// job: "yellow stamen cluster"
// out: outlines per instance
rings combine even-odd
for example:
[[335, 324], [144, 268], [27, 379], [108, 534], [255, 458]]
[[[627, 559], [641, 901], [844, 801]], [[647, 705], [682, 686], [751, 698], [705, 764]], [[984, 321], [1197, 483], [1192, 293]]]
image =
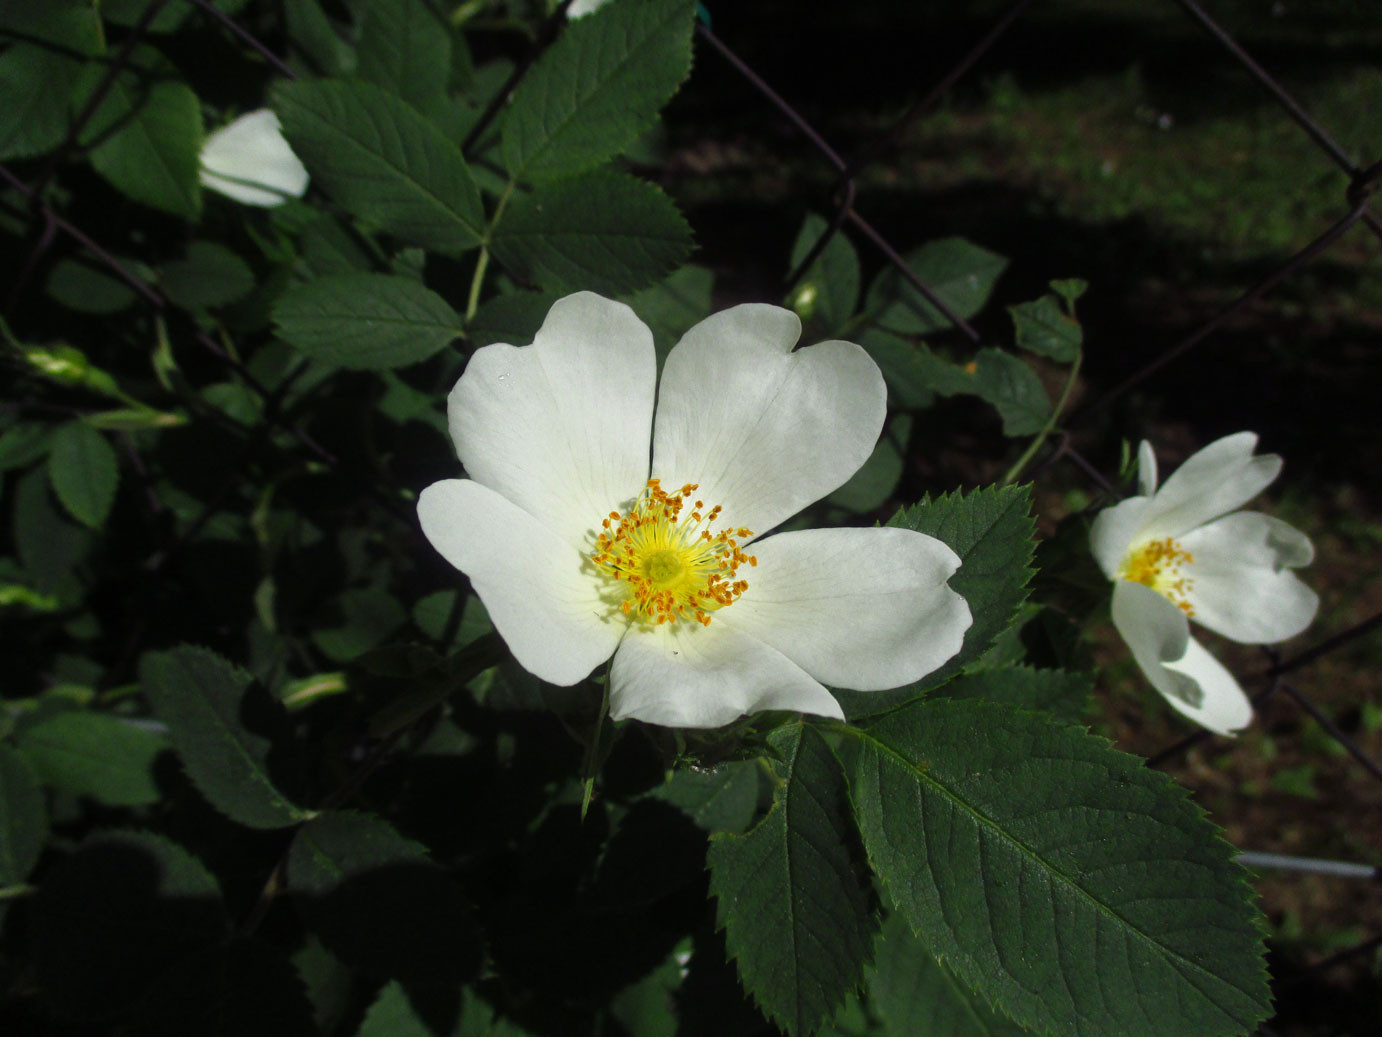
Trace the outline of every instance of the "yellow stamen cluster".
[[746, 580], [735, 578], [740, 565], [757, 566], [756, 558], [741, 551], [740, 541], [753, 535], [747, 528], [728, 528], [713, 533], [710, 528], [723, 510], [717, 505], [706, 511], [704, 501], [691, 499], [699, 484], [686, 484], [672, 494], [662, 489], [658, 479], [653, 479], [625, 514], [613, 511], [602, 521], [590, 559], [598, 572], [627, 586], [627, 595], [619, 607], [626, 616], [657, 625], [688, 618], [709, 626], [712, 612], [736, 602], [748, 585]]
[[1120, 566], [1118, 575], [1123, 579], [1144, 584], [1166, 597], [1189, 616], [1194, 616], [1194, 609], [1187, 596], [1193, 586], [1193, 581], [1181, 573], [1181, 567], [1194, 561], [1193, 555], [1183, 549], [1177, 541], [1167, 538], [1149, 541], [1130, 551]]

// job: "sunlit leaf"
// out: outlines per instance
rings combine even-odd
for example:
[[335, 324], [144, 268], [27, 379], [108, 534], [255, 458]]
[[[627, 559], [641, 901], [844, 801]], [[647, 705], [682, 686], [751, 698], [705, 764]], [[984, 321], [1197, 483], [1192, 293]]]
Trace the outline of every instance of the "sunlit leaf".
[[650, 0], [636, 3], [620, 2], [570, 24], [527, 74], [515, 93], [503, 126], [503, 161], [513, 178], [529, 180], [566, 176], [593, 168], [617, 154], [644, 130], [690, 71], [690, 41], [695, 5], [689, 0]]
[[1024, 1025], [1069, 1034], [1159, 1034], [1168, 1037], [1250, 1032], [1270, 1011], [1259, 915], [1244, 873], [1218, 830], [1170, 779], [1095, 737], [1031, 714], [979, 703], [927, 699], [882, 716], [863, 726], [852, 789], [868, 857], [886, 892], [934, 956], [942, 958], [960, 979]]

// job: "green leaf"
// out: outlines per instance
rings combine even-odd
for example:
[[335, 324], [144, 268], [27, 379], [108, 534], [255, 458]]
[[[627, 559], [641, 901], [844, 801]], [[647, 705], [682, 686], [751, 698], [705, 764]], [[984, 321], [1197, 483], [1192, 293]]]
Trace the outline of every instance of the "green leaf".
[[1034, 715], [979, 703], [925, 699], [881, 717], [862, 727], [853, 789], [857, 816], [870, 862], [889, 895], [931, 952], [944, 960], [962, 980], [1023, 1025], [1065, 1034], [1163, 1034], [1169, 1037], [1249, 1032], [1271, 1012], [1259, 916], [1248, 882], [1219, 831], [1169, 778], [1093, 736]]
[[691, 248], [691, 230], [673, 202], [655, 185], [613, 170], [600, 170], [574, 178], [550, 183], [513, 199], [493, 234], [494, 255], [516, 276], [554, 291], [587, 289], [612, 295], [634, 292], [662, 279], [685, 260]]
[[961, 675], [937, 690], [936, 695], [958, 700], [971, 699], [1003, 704], [1012, 707], [1045, 712], [1063, 721], [1078, 723], [1084, 719], [1089, 707], [1093, 681], [1087, 674], [1051, 669], [1038, 669], [1026, 666], [1008, 666]]
[[656, 284], [625, 297], [625, 301], [652, 331], [659, 366], [673, 347], [691, 327], [709, 315], [712, 305], [713, 273], [705, 267], [686, 264]]
[[562, 295], [556, 292], [513, 291], [496, 296], [480, 305], [467, 326], [467, 334], [474, 345], [478, 347], [498, 342], [516, 345], [527, 345], [533, 341], [551, 307]]
[[[178, 217], [193, 218], [200, 211], [199, 155], [204, 133], [199, 100], [189, 86], [168, 77], [168, 64], [148, 47], [138, 47], [134, 53], [134, 65], [116, 77], [81, 135], [81, 143], [91, 147], [90, 159], [96, 171], [122, 193], [133, 200]], [[76, 93], [78, 110], [105, 79], [109, 66], [104, 62], [93, 62], [83, 71]]]
[[67, 521], [54, 505], [51, 498], [48, 472], [36, 469], [21, 477], [14, 491], [13, 535], [19, 559], [34, 581], [39, 592], [53, 591], [70, 579], [73, 569], [92, 547], [92, 536], [86, 529]]
[[1004, 434], [1011, 437], [1033, 435], [1043, 428], [1051, 412], [1050, 400], [1039, 378], [1027, 364], [1015, 356], [997, 348], [985, 348], [976, 353], [974, 377], [975, 392], [997, 409], [1002, 421]]
[[[956, 236], [926, 243], [904, 257], [915, 274], [962, 319], [968, 320], [982, 309], [1007, 264], [1005, 258]], [[951, 322], [892, 266], [883, 269], [870, 288], [865, 309], [880, 326], [892, 331], [905, 334], [926, 334], [948, 328]]]
[[462, 319], [440, 296], [410, 278], [387, 274], [345, 272], [290, 286], [272, 310], [279, 335], [314, 360], [353, 369], [381, 369], [401, 367], [422, 361], [446, 347], [460, 332]]
[[[24, 757], [4, 743], [0, 743], [0, 887], [16, 885], [25, 880], [37, 862], [41, 851], [48, 838], [48, 821], [43, 795], [34, 771]], [[4, 911], [0, 907], [0, 919]]]
[[884, 1023], [883, 1033], [892, 1037], [1015, 1037], [1029, 1032], [992, 1009], [988, 1003], [958, 981], [913, 934], [903, 915], [893, 912], [884, 922], [875, 946], [876, 962], [867, 970], [869, 1001]]
[[1071, 363], [1078, 357], [1083, 341], [1081, 324], [1062, 311], [1060, 304], [1054, 296], [1045, 295], [1037, 300], [1007, 307], [1015, 327], [1015, 341], [1019, 347], [1062, 363]]
[[284, 7], [289, 38], [295, 51], [306, 59], [313, 72], [328, 76], [339, 76], [351, 73], [356, 65], [355, 52], [324, 12], [318, 0], [285, 0]]
[[171, 302], [188, 309], [223, 306], [246, 296], [255, 286], [254, 274], [248, 264], [230, 249], [216, 242], [194, 241], [188, 248], [185, 258], [164, 264], [160, 276], [160, 285]]
[[75, 312], [97, 315], [107, 315], [120, 312], [131, 306], [138, 300], [134, 290], [124, 281], [85, 258], [65, 257], [53, 265], [46, 278], [44, 287], [49, 297], [62, 306]]
[[73, 421], [61, 427], [54, 436], [48, 458], [48, 469], [52, 487], [58, 498], [71, 515], [90, 528], [99, 529], [104, 523], [114, 502], [119, 476], [117, 456], [104, 435], [80, 421]]
[[364, 12], [357, 51], [359, 76], [376, 84], [407, 102], [420, 112], [427, 114], [444, 101], [451, 67], [451, 49], [450, 28], [421, 0], [371, 0]]
[[156, 802], [161, 795], [153, 773], [156, 758], [170, 747], [167, 737], [160, 732], [107, 715], [79, 709], [56, 713], [23, 730], [16, 744], [45, 785], [63, 793], [86, 796], [109, 806], [136, 806]]
[[769, 1017], [793, 1035], [812, 1032], [860, 982], [877, 920], [867, 870], [861, 858], [843, 773], [830, 747], [812, 726], [792, 725], [775, 732], [771, 739], [783, 762], [783, 784], [768, 816], [745, 835], [720, 834], [712, 838], [709, 852], [710, 886], [717, 900], [717, 924], [724, 929], [728, 955], [736, 961], [742, 984]]
[[688, 75], [691, 61], [691, 38], [695, 6], [691, 0], [650, 0], [638, 3], [615, 3], [589, 17], [573, 21], [536, 63], [517, 88], [503, 124], [502, 149], [505, 166], [514, 178], [531, 181], [583, 172], [605, 162], [635, 140]]
[[175, 843], [149, 832], [110, 831], [89, 838], [47, 873], [34, 902], [30, 930], [35, 972], [46, 999], [66, 1017], [104, 1018], [133, 1005], [171, 968], [190, 955], [213, 945], [226, 935], [227, 921], [216, 881], [197, 859]]
[[[444, 632], [457, 596], [463, 592], [451, 590], [434, 592], [417, 601], [410, 612], [414, 623], [423, 634], [434, 641], [439, 641]], [[450, 644], [446, 646], [447, 650], [455, 650], [492, 631], [493, 627], [486, 611], [478, 596], [472, 594], [466, 599], [462, 608], [462, 614]]]
[[355, 1037], [434, 1037], [434, 1031], [414, 1010], [402, 985], [395, 980], [385, 986], [367, 1012], [359, 1029]]
[[480, 941], [468, 906], [450, 877], [429, 858], [423, 846], [402, 836], [383, 819], [354, 812], [325, 812], [297, 831], [288, 854], [288, 885], [305, 919], [334, 954], [367, 974], [423, 983], [453, 983], [473, 973], [480, 963]]
[[150, 995], [140, 1004], [129, 1032], [146, 1037], [243, 1037], [250, 1034], [265, 1037], [320, 1037], [300, 978], [291, 963], [276, 948], [260, 942], [238, 938], [186, 956], [164, 973]]
[[168, 651], [144, 655], [140, 668], [140, 683], [158, 715], [170, 728], [170, 737], [190, 778], [212, 805], [232, 819], [251, 828], [284, 828], [314, 815], [291, 802], [276, 786], [269, 764], [273, 742], [266, 732], [283, 723], [279, 706], [266, 696], [250, 693], [252, 678], [210, 650], [192, 646], [182, 646]]
[[345, 591], [336, 599], [341, 618], [340, 625], [312, 631], [312, 641], [327, 657], [336, 662], [350, 661], [382, 643], [408, 619], [402, 607], [392, 595], [380, 588], [359, 588]]
[[1089, 282], [1081, 278], [1067, 278], [1065, 279], [1054, 279], [1049, 282], [1050, 288], [1063, 299], [1072, 314], [1077, 300], [1083, 296], [1089, 287]]
[[324, 187], [334, 199], [372, 228], [395, 235], [414, 245], [455, 256], [479, 245], [485, 230], [485, 218], [478, 190], [458, 146], [408, 103], [373, 84], [362, 81], [301, 80], [276, 84], [271, 99], [288, 139], [316, 182]]
[[53, 429], [48, 425], [35, 422], [22, 422], [7, 429], [0, 436], [0, 472], [21, 468], [45, 456], [50, 448]]
[[1029, 486], [979, 488], [965, 495], [961, 490], [899, 509], [886, 525], [914, 530], [933, 536], [950, 546], [961, 558], [962, 566], [949, 580], [949, 586], [966, 599], [973, 619], [958, 653], [935, 671], [913, 685], [882, 692], [859, 692], [833, 689], [848, 718], [861, 717], [888, 709], [948, 680], [966, 666], [979, 659], [995, 637], [1002, 633], [1027, 597], [1034, 547], [1031, 491]]
[[[809, 327], [824, 335], [838, 332], [854, 315], [858, 301], [861, 279], [860, 266], [856, 250], [842, 232], [837, 232], [798, 282], [787, 302]], [[829, 222], [816, 214], [808, 213], [792, 250], [789, 269], [794, 270], [806, 257], [829, 227]]]
[[730, 761], [708, 770], [679, 768], [665, 784], [653, 790], [650, 794], [677, 807], [708, 832], [742, 832], [754, 818], [758, 799], [758, 764], [753, 761]]
[[891, 418], [868, 460], [842, 485], [826, 498], [829, 502], [857, 513], [871, 512], [883, 506], [898, 484], [904, 465], [903, 456], [911, 435], [912, 417], [905, 413], [898, 413]]
[[50, 151], [65, 139], [68, 128], [68, 99], [78, 65], [69, 57], [46, 48], [16, 41], [0, 58], [0, 159], [30, 158]]

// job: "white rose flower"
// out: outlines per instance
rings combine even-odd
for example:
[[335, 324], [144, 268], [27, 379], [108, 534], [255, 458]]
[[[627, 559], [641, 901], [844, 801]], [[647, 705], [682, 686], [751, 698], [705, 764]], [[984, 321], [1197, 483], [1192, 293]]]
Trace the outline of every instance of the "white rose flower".
[[302, 197], [308, 184], [308, 173], [283, 136], [278, 117], [270, 109], [260, 109], [245, 114], [205, 138], [200, 155], [200, 181], [202, 185], [244, 204], [263, 207], [272, 207], [281, 204], [289, 197]]
[[1194, 454], [1158, 489], [1156, 460], [1148, 442], [1141, 442], [1138, 459], [1140, 494], [1100, 512], [1091, 529], [1091, 547], [1100, 567], [1114, 583], [1112, 620], [1149, 681], [1178, 711], [1215, 733], [1232, 734], [1251, 721], [1251, 703], [1231, 674], [1188, 633], [1190, 620], [1239, 643], [1268, 644], [1299, 634], [1313, 621], [1319, 598], [1290, 571], [1311, 562], [1314, 548], [1306, 536], [1285, 522], [1258, 512], [1235, 511], [1277, 478], [1282, 462], [1278, 455], [1253, 455], [1258, 436], [1244, 432], [1222, 438]]
[[841, 718], [841, 708], [824, 685], [876, 691], [914, 682], [957, 652], [971, 620], [966, 602], [946, 584], [960, 560], [944, 543], [920, 533], [892, 528], [808, 530], [755, 539], [845, 482], [870, 455], [885, 418], [885, 386], [877, 366], [860, 346], [837, 340], [793, 351], [802, 326], [794, 313], [771, 305], [743, 305], [711, 316], [688, 331], [667, 357], [658, 390], [652, 334], [628, 306], [585, 292], [556, 302], [531, 346], [490, 345], [477, 350], [448, 399], [450, 433], [470, 479], [444, 480], [424, 489], [417, 505], [423, 531], [441, 555], [467, 575], [518, 662], [544, 681], [574, 685], [611, 657], [610, 715], [677, 727], [712, 728], [756, 710], [783, 709]]

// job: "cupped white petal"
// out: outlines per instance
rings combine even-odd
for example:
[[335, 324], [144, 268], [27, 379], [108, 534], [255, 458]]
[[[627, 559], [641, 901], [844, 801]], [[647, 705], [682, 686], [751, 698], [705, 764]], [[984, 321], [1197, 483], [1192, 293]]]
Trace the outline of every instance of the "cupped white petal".
[[520, 664], [541, 679], [560, 686], [579, 682], [613, 653], [627, 626], [622, 617], [612, 618], [610, 606], [600, 598], [601, 586], [578, 550], [502, 495], [472, 480], [445, 480], [425, 488], [418, 499], [418, 513], [424, 535], [445, 559], [468, 576], [497, 629]]
[[1115, 585], [1112, 606], [1113, 623], [1131, 650], [1135, 661], [1153, 686], [1178, 711], [1206, 728], [1221, 734], [1232, 734], [1251, 720], [1251, 705], [1234, 678], [1212, 655], [1189, 636], [1187, 615], [1159, 593], [1141, 584], [1120, 580]]
[[1158, 472], [1156, 459], [1154, 451], [1149, 441], [1143, 439], [1138, 446], [1138, 470], [1139, 492], [1142, 496], [1151, 496], [1156, 492], [1158, 481]]
[[1319, 605], [1318, 596], [1289, 570], [1310, 563], [1314, 550], [1309, 538], [1284, 521], [1256, 512], [1237, 512], [1187, 533], [1180, 542], [1194, 559], [1184, 568], [1189, 581], [1185, 596], [1194, 609], [1194, 621], [1234, 641], [1251, 644], [1275, 643], [1300, 633], [1313, 621]]
[[1116, 579], [1118, 570], [1144, 523], [1144, 518], [1152, 502], [1152, 498], [1143, 496], [1129, 498], [1102, 510], [1096, 516], [1090, 530], [1091, 551], [1100, 567], [1108, 578]]
[[1144, 515], [1137, 539], [1178, 538], [1189, 531], [1239, 507], [1254, 497], [1276, 478], [1282, 467], [1281, 457], [1270, 454], [1253, 456], [1258, 437], [1249, 431], [1220, 438], [1192, 455], [1164, 482], [1153, 498], [1153, 504]]
[[1193, 682], [1200, 690], [1200, 704], [1194, 707], [1181, 698], [1167, 696], [1168, 702], [1178, 711], [1200, 725], [1219, 734], [1232, 736], [1249, 724], [1252, 718], [1252, 704], [1234, 677], [1218, 659], [1192, 637], [1188, 642], [1185, 654], [1181, 659], [1165, 664], [1166, 669], [1179, 677]]
[[748, 713], [770, 709], [791, 710], [844, 719], [839, 704], [820, 683], [774, 648], [714, 620], [708, 627], [686, 622], [656, 626], [632, 626], [616, 651], [611, 670], [610, 712], [614, 720], [631, 718], [668, 727], [709, 728], [722, 726]]
[[664, 366], [654, 433], [653, 473], [668, 486], [698, 483], [697, 497], [723, 506], [725, 521], [761, 534], [841, 485], [870, 457], [885, 417], [886, 388], [877, 365], [860, 346], [836, 340], [791, 352], [800, 334], [800, 321], [791, 310], [751, 303], [717, 313], [691, 328], [669, 354]]
[[477, 350], [448, 399], [449, 427], [460, 459], [471, 478], [503, 495], [573, 546], [586, 550], [593, 542], [592, 532], [606, 515], [640, 493], [647, 481], [657, 363], [651, 333], [628, 306], [584, 291], [555, 302], [531, 346], [493, 344]]
[[745, 633], [776, 649], [817, 680], [834, 687], [876, 691], [915, 682], [958, 652], [972, 619], [966, 601], [945, 583], [960, 565], [960, 558], [940, 540], [910, 530], [841, 528], [784, 532], [754, 543], [757, 566], [739, 573], [748, 577], [749, 588], [735, 604], [716, 613], [711, 623]]
[[260, 109], [245, 114], [206, 137], [201, 150], [199, 178], [203, 185], [244, 204], [265, 207], [279, 206], [289, 197], [302, 197], [308, 184], [308, 173], [283, 136], [278, 117], [270, 109]]

